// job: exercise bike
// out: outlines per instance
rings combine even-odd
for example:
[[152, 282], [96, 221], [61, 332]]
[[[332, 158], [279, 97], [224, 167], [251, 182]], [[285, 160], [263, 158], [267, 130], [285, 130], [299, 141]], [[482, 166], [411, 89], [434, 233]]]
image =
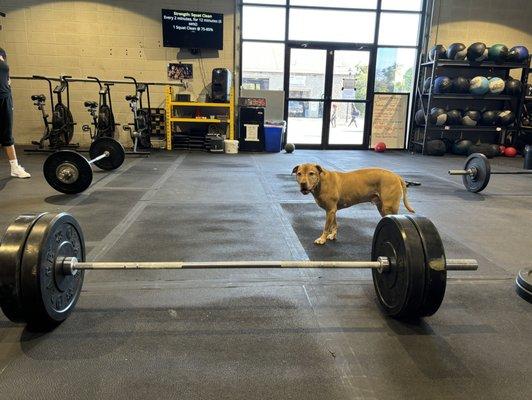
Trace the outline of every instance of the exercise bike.
[[[48, 141], [50, 150], [66, 147], [79, 147], [76, 145], [69, 145], [73, 137], [75, 123], [74, 123], [72, 114], [69, 108], [69, 89], [68, 80], [71, 76], [60, 76], [58, 85], [52, 90], [52, 80], [46, 77], [34, 75], [33, 78], [47, 81], [49, 89], [52, 114], [52, 120], [49, 122], [49, 116], [45, 109], [46, 96], [44, 94], [32, 95], [31, 98], [34, 103], [41, 112], [45, 128], [43, 135], [39, 141], [32, 141], [32, 144], [38, 146], [38, 150], [43, 150], [45, 147], [45, 141]], [[67, 104], [63, 103], [62, 95], [66, 90]], [[57, 97], [57, 101], [54, 105], [54, 93]]]
[[88, 131], [92, 140], [103, 137], [109, 137], [114, 138], [116, 126], [115, 120], [112, 107], [111, 94], [110, 87], [113, 83], [104, 82], [103, 84], [97, 77], [88, 77], [86, 78], [97, 82], [99, 86], [99, 98], [98, 102], [92, 101], [85, 101], [84, 105], [91, 116], [93, 120], [92, 124], [94, 127], [94, 134], [88, 125], [83, 125], [83, 131]]
[[124, 79], [132, 80], [135, 86], [135, 95], [128, 95], [124, 98], [129, 102], [129, 105], [134, 117], [134, 122], [123, 126], [123, 131], [128, 131], [133, 142], [133, 151], [137, 152], [138, 145], [143, 148], [151, 148], [150, 133], [150, 126], [149, 111], [142, 107], [142, 97], [144, 92], [146, 92], [148, 97], [148, 103], [149, 101], [149, 90], [147, 84], [139, 84], [134, 77], [125, 76]]

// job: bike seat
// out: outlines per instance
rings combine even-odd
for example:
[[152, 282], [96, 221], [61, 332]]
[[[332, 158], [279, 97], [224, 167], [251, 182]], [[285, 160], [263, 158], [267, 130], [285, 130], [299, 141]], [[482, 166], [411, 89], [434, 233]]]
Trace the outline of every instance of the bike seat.
[[97, 108], [98, 105], [97, 102], [93, 101], [85, 101], [84, 104], [85, 107], [93, 108]]
[[44, 102], [46, 99], [45, 95], [44, 94], [40, 94], [38, 95], [33, 95], [31, 96], [31, 100], [34, 101]]
[[128, 95], [125, 97], [126, 101], [138, 101], [138, 97], [134, 95]]

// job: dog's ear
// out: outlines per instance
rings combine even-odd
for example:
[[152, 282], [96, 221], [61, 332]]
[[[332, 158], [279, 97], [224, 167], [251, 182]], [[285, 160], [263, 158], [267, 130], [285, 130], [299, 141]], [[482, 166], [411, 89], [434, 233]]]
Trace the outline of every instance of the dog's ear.
[[293, 174], [297, 173], [299, 166], [300, 165], [297, 165], [293, 168], [292, 173]]
[[322, 171], [323, 173], [323, 169], [320, 165], [316, 164], [315, 167], [321, 175]]

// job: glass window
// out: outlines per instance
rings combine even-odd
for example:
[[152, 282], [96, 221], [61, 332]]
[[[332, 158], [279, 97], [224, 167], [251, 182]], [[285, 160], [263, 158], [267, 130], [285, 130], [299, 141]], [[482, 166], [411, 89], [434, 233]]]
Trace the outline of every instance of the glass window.
[[285, 8], [252, 6], [243, 6], [242, 23], [242, 39], [275, 40], [284, 40], [285, 36]]
[[280, 5], [284, 5], [286, 4], [286, 0], [243, 0], [243, 3], [248, 3], [265, 4]]
[[331, 102], [330, 119], [329, 144], [358, 145], [363, 144], [363, 137], [366, 105], [365, 103], [349, 102]]
[[284, 54], [285, 48], [283, 43], [277, 43], [242, 42], [242, 84], [245, 89], [260, 90], [283, 90], [284, 68]]
[[304, 9], [290, 9], [290, 16], [289, 38], [293, 40], [333, 42], [339, 42], [370, 43], [374, 41], [375, 19], [375, 12], [322, 10]]
[[394, 48], [379, 48], [377, 53], [375, 87], [375, 92], [411, 92], [413, 87], [413, 83], [416, 61], [416, 49]]
[[395, 10], [416, 11], [422, 11], [422, 6], [423, 0], [382, 0], [381, 7], [384, 10]]
[[420, 16], [419, 14], [391, 13], [382, 12], [379, 27], [379, 32], [378, 41], [379, 45], [391, 45], [412, 46], [416, 46], [417, 44]]
[[288, 102], [288, 107], [287, 136], [287, 141], [298, 144], [320, 144], [322, 140], [322, 136], [323, 120], [322, 121], [324, 103], [320, 101], [303, 101], [296, 100]]
[[333, 83], [332, 88], [332, 99], [339, 99], [350, 100], [361, 99], [365, 99], [367, 94], [367, 84], [369, 60], [369, 51], [356, 51], [344, 50], [340, 51], [336, 50], [334, 54]]
[[291, 0], [290, 3], [291, 6], [301, 6], [324, 7], [353, 8], [368, 9], [376, 9], [377, 5], [377, 0]]
[[289, 94], [289, 98], [299, 98], [324, 99], [326, 50], [304, 49], [292, 49], [290, 59]]

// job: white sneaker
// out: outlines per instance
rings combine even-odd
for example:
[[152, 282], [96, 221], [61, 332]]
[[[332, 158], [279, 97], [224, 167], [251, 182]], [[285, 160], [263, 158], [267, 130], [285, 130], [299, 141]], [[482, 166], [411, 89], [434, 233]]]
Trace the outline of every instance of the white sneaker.
[[25, 178], [29, 178], [32, 176], [27, 172], [26, 172], [24, 168], [22, 166], [18, 165], [16, 167], [12, 167], [11, 170], [11, 176], [13, 177], [25, 179]]

